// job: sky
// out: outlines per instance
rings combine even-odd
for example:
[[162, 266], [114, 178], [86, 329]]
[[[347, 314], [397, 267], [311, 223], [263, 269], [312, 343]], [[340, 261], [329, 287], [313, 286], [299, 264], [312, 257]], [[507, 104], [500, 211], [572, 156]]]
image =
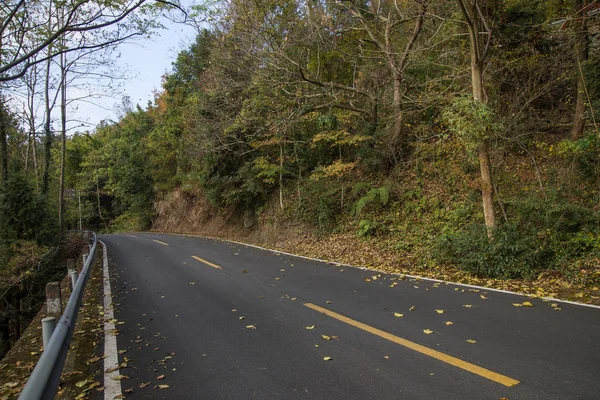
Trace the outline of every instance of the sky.
[[[138, 104], [143, 107], [154, 98], [153, 91], [161, 89], [161, 79], [165, 73], [171, 71], [172, 63], [176, 58], [178, 52], [187, 47], [195, 37], [195, 30], [187, 25], [178, 24], [165, 19], [161, 22], [166, 27], [153, 36], [133, 43], [126, 43], [119, 46], [120, 57], [116, 61], [116, 65], [119, 70], [125, 71], [130, 78], [122, 82], [122, 88], [117, 96], [95, 99], [91, 102], [79, 102], [71, 112], [70, 119], [75, 120], [72, 131], [92, 130], [101, 120], [118, 120], [118, 110], [116, 106], [121, 104], [121, 96], [129, 96], [133, 105]], [[69, 95], [78, 96], [74, 92]]]

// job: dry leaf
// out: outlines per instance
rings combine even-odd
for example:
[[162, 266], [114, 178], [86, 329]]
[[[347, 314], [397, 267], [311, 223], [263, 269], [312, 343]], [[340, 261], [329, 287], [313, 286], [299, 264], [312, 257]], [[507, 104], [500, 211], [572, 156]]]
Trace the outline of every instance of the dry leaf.
[[321, 335], [324, 340], [331, 340], [331, 337], [327, 335]]
[[426, 334], [431, 334], [435, 332], [428, 329], [425, 329], [422, 331]]
[[169, 388], [169, 385], [164, 384], [156, 386], [160, 389], [164, 389]]
[[446, 321], [445, 324], [447, 325], [451, 325], [454, 323], [450, 321]]
[[412, 311], [416, 310], [415, 306], [411, 306], [409, 310]]
[[389, 359], [389, 356], [385, 355], [387, 356], [382, 357], [385, 359]]
[[323, 358], [323, 360], [328, 361], [332, 360], [332, 357], [327, 356]]
[[160, 380], [164, 379], [165, 376], [163, 375], [158, 376], [157, 378], [155, 379]]
[[313, 325], [311, 326], [307, 326], [306, 328], [307, 330], [311, 330], [314, 329], [315, 326]]
[[480, 295], [480, 298], [483, 299], [487, 299], [487, 297], [483, 295]]
[[246, 328], [249, 329], [256, 329], [255, 325], [247, 325]]
[[150, 382], [145, 382], [147, 383], [142, 383], [138, 386], [141, 388], [143, 388], [150, 385], [152, 383]]
[[523, 306], [528, 307], [533, 307], [533, 304], [531, 302], [527, 301], [526, 301], [522, 303]]
[[476, 343], [476, 340], [470, 339], [468, 339], [465, 341], [472, 344]]
[[405, 314], [398, 313], [394, 313], [394, 316], [397, 317], [403, 317], [404, 315]]
[[444, 312], [444, 310], [440, 309], [438, 309], [434, 310], [439, 314], [443, 314]]

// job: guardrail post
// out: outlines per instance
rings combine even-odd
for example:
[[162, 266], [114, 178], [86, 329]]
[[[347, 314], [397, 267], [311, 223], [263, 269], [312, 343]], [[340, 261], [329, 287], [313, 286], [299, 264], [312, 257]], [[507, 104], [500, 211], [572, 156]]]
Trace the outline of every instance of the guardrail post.
[[72, 270], [71, 272], [70, 270], [70, 276], [71, 280], [72, 290], [74, 290], [76, 284], [78, 279], [78, 274], [76, 270]]
[[61, 295], [60, 282], [51, 282], [46, 284], [46, 301], [47, 315], [53, 317], [59, 317], [62, 313], [62, 302]]
[[56, 327], [56, 318], [54, 317], [47, 317], [43, 319], [42, 318], [42, 323], [43, 345], [45, 349], [47, 345], [48, 344], [53, 333]]

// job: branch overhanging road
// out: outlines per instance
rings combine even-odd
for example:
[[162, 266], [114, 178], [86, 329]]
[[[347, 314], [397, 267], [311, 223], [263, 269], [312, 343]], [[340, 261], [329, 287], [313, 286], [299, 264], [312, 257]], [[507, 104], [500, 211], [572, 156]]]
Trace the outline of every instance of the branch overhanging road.
[[[448, 284], [414, 280], [318, 262], [221, 241], [176, 235], [137, 234], [100, 236], [108, 248], [120, 353], [122, 384], [126, 398], [205, 399], [513, 399], [596, 399], [600, 391], [600, 310]], [[529, 301], [533, 306], [513, 306]]]

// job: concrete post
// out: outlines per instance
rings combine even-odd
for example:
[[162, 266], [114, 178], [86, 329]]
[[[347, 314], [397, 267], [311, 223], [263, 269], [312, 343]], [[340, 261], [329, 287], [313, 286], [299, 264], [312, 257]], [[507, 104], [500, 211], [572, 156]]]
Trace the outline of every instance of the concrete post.
[[42, 324], [43, 344], [44, 348], [46, 348], [54, 331], [56, 327], [56, 319], [53, 317], [47, 317], [43, 319], [42, 320]]
[[72, 292], [74, 289], [78, 279], [78, 275], [77, 271], [74, 270], [70, 272], [71, 283], [72, 287], [71, 285]]
[[62, 302], [61, 295], [60, 282], [51, 282], [46, 284], [46, 297], [47, 315], [53, 317], [59, 318], [62, 313]]

